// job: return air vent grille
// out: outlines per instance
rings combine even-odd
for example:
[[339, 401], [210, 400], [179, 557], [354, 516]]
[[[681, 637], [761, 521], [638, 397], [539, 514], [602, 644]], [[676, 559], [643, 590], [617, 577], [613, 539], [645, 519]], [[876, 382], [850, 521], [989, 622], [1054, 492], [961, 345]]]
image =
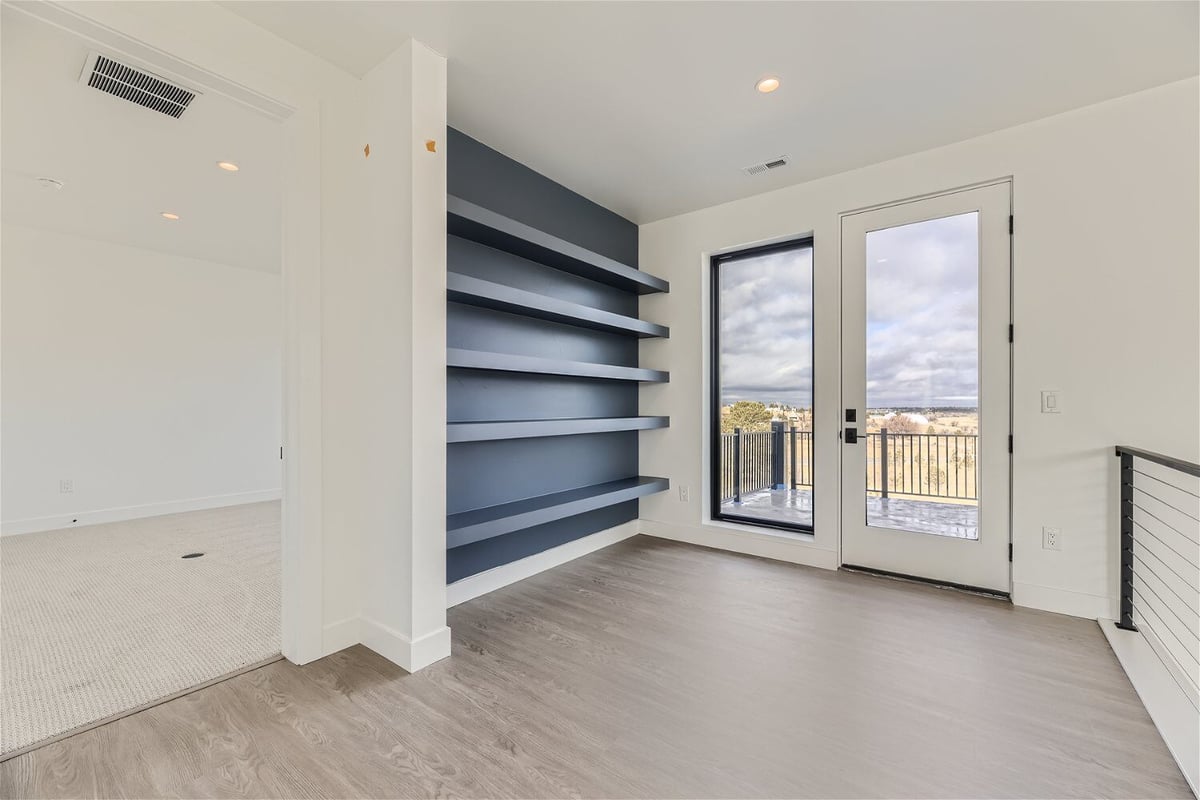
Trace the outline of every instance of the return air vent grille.
[[784, 155], [771, 160], [744, 168], [743, 171], [749, 175], [757, 175], [775, 169], [782, 167], [790, 163], [790, 156]]
[[187, 89], [144, 71], [121, 63], [100, 54], [91, 54], [85, 66], [81, 79], [88, 86], [178, 119], [187, 109], [198, 93]]

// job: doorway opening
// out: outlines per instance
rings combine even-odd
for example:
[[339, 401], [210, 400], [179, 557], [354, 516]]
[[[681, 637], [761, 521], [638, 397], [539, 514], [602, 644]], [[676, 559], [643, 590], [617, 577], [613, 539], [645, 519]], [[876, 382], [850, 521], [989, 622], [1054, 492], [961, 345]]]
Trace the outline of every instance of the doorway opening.
[[842, 216], [842, 563], [874, 570], [1007, 594], [1009, 590], [1011, 197], [1011, 183], [1005, 181]]
[[[2, 594], [0, 626], [2, 667], [0, 759], [280, 656], [282, 443], [283, 438], [282, 131], [279, 121], [200, 86], [186, 84], [56, 25], [5, 5], [3, 12], [3, 381]], [[192, 95], [181, 112], [177, 107], [181, 91]]]

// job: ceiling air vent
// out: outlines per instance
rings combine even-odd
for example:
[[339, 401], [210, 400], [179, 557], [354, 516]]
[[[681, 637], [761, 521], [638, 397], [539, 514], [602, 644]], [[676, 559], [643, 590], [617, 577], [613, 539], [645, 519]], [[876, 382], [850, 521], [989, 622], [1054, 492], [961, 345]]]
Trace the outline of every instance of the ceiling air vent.
[[88, 86], [178, 119], [187, 109], [198, 93], [143, 70], [122, 63], [98, 53], [91, 53], [86, 61], [79, 81]]
[[749, 175], [757, 175], [775, 169], [782, 167], [790, 163], [790, 156], [784, 155], [772, 160], [743, 168], [744, 172]]

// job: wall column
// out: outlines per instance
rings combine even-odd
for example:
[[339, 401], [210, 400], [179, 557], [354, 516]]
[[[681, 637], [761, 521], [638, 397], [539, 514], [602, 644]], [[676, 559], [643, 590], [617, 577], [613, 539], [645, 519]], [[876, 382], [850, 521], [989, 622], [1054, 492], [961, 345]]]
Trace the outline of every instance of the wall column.
[[445, 490], [446, 370], [446, 59], [411, 39], [365, 76], [367, 128], [367, 211], [366, 256], [370, 299], [363, 310], [372, 331], [363, 359], [373, 378], [369, 385], [376, 396], [363, 404], [376, 412], [370, 417], [371, 485], [362, 533], [362, 643], [412, 672], [450, 654], [450, 632], [446, 624]]

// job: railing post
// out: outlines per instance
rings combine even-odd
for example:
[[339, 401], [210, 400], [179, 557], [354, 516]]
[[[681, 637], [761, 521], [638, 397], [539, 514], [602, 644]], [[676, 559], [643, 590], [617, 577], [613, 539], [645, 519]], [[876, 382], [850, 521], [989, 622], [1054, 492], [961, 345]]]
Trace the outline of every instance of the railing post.
[[879, 440], [879, 455], [881, 466], [881, 499], [888, 499], [889, 470], [888, 459], [888, 432], [886, 428], [881, 428]]
[[740, 427], [735, 427], [733, 439], [733, 481], [734, 503], [738, 505], [741, 501], [741, 431]]
[[790, 454], [791, 482], [791, 488], [794, 490], [798, 488], [797, 473], [797, 452], [798, 446], [795, 426], [791, 425], [789, 433], [789, 441], [791, 449]]
[[785, 480], [785, 423], [781, 421], [771, 421], [772, 440], [771, 465], [771, 484], [773, 490], [782, 490], [786, 489]]
[[1117, 628], [1136, 632], [1137, 628], [1133, 619], [1133, 483], [1134, 477], [1133, 456], [1122, 452], [1120, 460], [1120, 613]]

